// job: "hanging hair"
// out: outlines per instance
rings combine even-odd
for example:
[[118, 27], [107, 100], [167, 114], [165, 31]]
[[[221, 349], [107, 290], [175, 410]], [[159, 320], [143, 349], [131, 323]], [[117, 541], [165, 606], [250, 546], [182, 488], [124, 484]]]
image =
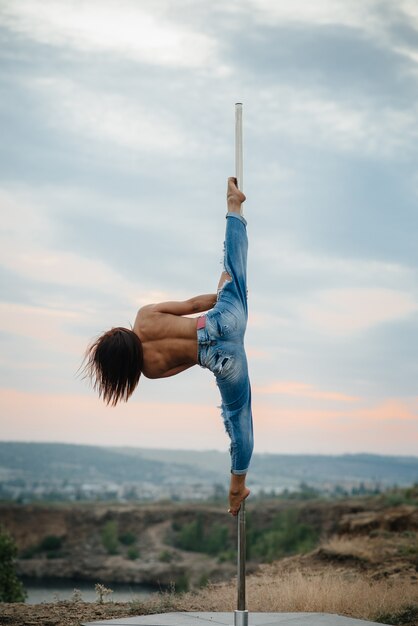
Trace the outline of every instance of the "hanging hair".
[[140, 339], [132, 330], [121, 327], [116, 327], [102, 334], [87, 348], [83, 370], [85, 377], [89, 378], [94, 388], [106, 404], [114, 406], [120, 401], [127, 401], [137, 386], [143, 368], [143, 351]]

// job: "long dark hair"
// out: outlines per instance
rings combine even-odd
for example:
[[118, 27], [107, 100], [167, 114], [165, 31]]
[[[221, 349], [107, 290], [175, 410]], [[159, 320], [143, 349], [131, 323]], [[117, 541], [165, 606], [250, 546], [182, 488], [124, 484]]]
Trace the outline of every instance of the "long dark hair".
[[127, 401], [132, 394], [138, 383], [143, 368], [143, 351], [140, 339], [132, 330], [121, 327], [116, 327], [102, 334], [87, 348], [84, 361], [83, 372], [91, 381], [94, 389], [98, 391], [99, 395], [105, 403], [114, 406], [120, 401]]

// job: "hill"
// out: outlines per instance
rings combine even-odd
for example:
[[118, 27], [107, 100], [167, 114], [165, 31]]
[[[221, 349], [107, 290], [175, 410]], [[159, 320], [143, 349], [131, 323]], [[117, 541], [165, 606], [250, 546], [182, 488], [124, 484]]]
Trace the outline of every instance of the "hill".
[[[212, 497], [215, 492], [223, 497], [229, 478], [229, 454], [215, 451], [204, 451], [122, 448], [53, 443], [0, 442], [0, 499], [23, 501], [40, 500], [110, 500], [128, 501], [137, 499], [152, 501], [164, 499], [200, 500]], [[302, 482], [322, 493], [361, 493], [372, 490], [380, 491], [393, 486], [409, 486], [418, 480], [418, 457], [396, 457], [367, 454], [327, 455], [254, 454], [249, 477], [253, 495], [259, 493], [274, 494], [297, 491]]]

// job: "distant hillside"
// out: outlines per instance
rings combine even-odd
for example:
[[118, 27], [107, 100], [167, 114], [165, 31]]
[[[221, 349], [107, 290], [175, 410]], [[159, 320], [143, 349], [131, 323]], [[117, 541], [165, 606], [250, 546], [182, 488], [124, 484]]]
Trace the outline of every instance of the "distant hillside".
[[[18, 480], [35, 481], [68, 481], [72, 483], [102, 482], [127, 483], [148, 483], [154, 485], [212, 485], [216, 483], [227, 484], [229, 472], [229, 454], [214, 451], [162, 450], [127, 448], [108, 448], [96, 446], [47, 443], [0, 442], [0, 483]], [[334, 456], [328, 455], [301, 455], [255, 454], [252, 461], [250, 478], [253, 489], [278, 490], [286, 488], [295, 489], [303, 482], [318, 488], [340, 485], [348, 488], [361, 483], [378, 485], [383, 488], [395, 485], [408, 486], [418, 482], [418, 457], [397, 457], [366, 454], [357, 454]]]
[[[74, 482], [103, 481], [126, 482], [148, 482], [156, 484], [160, 484], [170, 480], [173, 475], [184, 480], [190, 480], [190, 467], [179, 462], [174, 466], [170, 463], [144, 458], [140, 454], [129, 455], [106, 448], [94, 446], [52, 443], [36, 443], [0, 442], [0, 480], [12, 475], [25, 479], [44, 481], [49, 479], [54, 480], [66, 480]], [[207, 479], [207, 473], [196, 467], [194, 474], [194, 480]], [[216, 480], [216, 474], [212, 478]]]
[[[341, 484], [367, 482], [379, 483], [383, 486], [408, 486], [418, 481], [418, 457], [400, 457], [369, 454], [321, 455], [254, 454], [251, 464], [251, 481], [268, 485], [280, 484], [297, 485], [303, 482], [313, 485], [323, 485], [324, 483]], [[203, 451], [125, 448], [114, 448], [119, 452], [131, 456], [139, 456], [144, 459], [189, 465], [207, 472], [229, 472], [229, 454], [216, 451]]]

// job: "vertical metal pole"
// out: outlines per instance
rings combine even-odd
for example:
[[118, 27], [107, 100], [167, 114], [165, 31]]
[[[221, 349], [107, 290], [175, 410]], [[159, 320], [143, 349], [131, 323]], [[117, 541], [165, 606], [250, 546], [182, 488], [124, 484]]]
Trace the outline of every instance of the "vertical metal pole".
[[235, 106], [235, 175], [237, 179], [238, 183], [238, 187], [242, 192], [243, 188], [243, 144], [242, 121], [242, 103], [236, 103]]
[[245, 501], [243, 501], [238, 515], [238, 547], [237, 570], [237, 610], [234, 611], [234, 626], [248, 626], [248, 610], [246, 610], [246, 528], [245, 505]]
[[[248, 612], [246, 609], [246, 528], [245, 501], [242, 501], [238, 516], [237, 526], [238, 544], [237, 571], [237, 610], [234, 611], [234, 626], [248, 626]], [[242, 103], [236, 103], [235, 108], [235, 171], [239, 189], [243, 190], [243, 153], [242, 130]]]

